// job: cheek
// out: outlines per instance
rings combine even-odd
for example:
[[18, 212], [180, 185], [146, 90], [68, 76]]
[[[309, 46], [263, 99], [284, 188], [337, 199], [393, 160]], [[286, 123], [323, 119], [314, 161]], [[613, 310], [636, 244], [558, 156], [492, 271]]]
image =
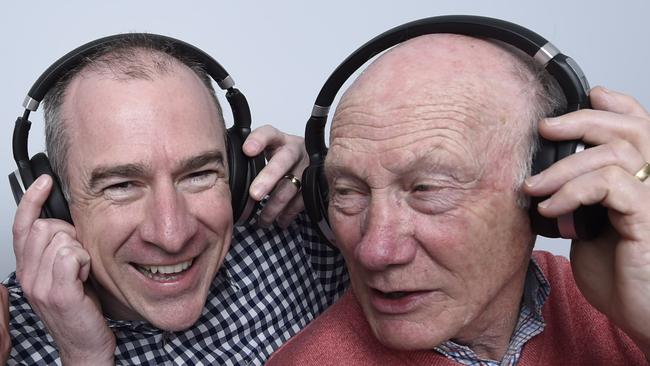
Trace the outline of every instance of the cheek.
[[233, 218], [231, 196], [228, 185], [222, 184], [208, 191], [187, 197], [187, 207], [190, 212], [199, 222], [215, 231], [223, 232], [225, 228], [232, 227], [233, 223]]
[[466, 290], [480, 293], [501, 285], [505, 278], [509, 278], [513, 272], [518, 271], [526, 263], [529, 252], [527, 241], [530, 236], [525, 213], [512, 205], [505, 204], [496, 198], [477, 202], [468, 208], [463, 207], [444, 217], [421, 218], [417, 224], [417, 238], [431, 259], [463, 282]]
[[360, 220], [361, 220], [360, 215], [348, 216], [343, 214], [336, 210], [330, 208], [328, 214], [330, 225], [336, 239], [335, 245], [342, 253], [346, 258], [352, 258], [349, 256], [354, 250], [355, 245], [360, 242], [362, 236], [360, 229], [361, 225]]
[[108, 210], [84, 207], [79, 209], [72, 207], [71, 212], [75, 225], [77, 235], [77, 239], [81, 244], [90, 254], [94, 269], [102, 266], [101, 263], [112, 261], [119, 255], [119, 251], [132, 235], [136, 229], [139, 221], [139, 211], [135, 206], [129, 209], [119, 210], [114, 209]]

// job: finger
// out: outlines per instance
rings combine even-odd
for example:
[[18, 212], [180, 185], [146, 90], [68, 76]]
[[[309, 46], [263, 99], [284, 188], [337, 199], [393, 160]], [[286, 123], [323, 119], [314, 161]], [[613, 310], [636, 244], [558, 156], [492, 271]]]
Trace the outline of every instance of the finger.
[[52, 182], [51, 177], [46, 175], [42, 175], [27, 189], [20, 202], [17, 209], [12, 228], [14, 251], [17, 262], [21, 259], [26, 237], [30, 231], [33, 223], [40, 215], [41, 209], [49, 194]]
[[62, 310], [66, 310], [63, 308], [72, 301], [81, 302], [85, 295], [84, 290], [84, 282], [87, 278], [90, 269], [91, 259], [87, 251], [80, 247], [74, 247], [68, 246], [60, 249], [57, 253], [53, 263], [52, 278], [52, 288], [57, 290], [52, 293], [52, 301], [54, 306], [58, 307]]
[[628, 95], [609, 90], [601, 86], [593, 88], [590, 92], [590, 100], [592, 108], [595, 109], [639, 117], [646, 118], [650, 116], [648, 113], [638, 101], [632, 97]]
[[550, 217], [555, 217], [572, 212], [581, 205], [589, 205], [599, 203], [610, 209], [610, 218], [614, 212], [618, 217], [625, 217], [629, 225], [622, 227], [620, 224], [617, 228], [618, 233], [623, 236], [627, 235], [628, 239], [639, 240], [643, 239], [642, 233], [650, 230], [650, 219], [646, 213], [639, 209], [639, 200], [644, 202], [650, 199], [650, 192], [649, 187], [619, 167], [609, 166], [573, 179], [564, 185], [546, 201], [540, 203], [538, 209], [543, 216]]
[[304, 210], [304, 203], [303, 198], [301, 194], [297, 194], [277, 217], [276, 221], [281, 228], [286, 228], [294, 221], [298, 214]]
[[281, 179], [289, 172], [296, 172], [299, 177], [307, 164], [306, 154], [304, 147], [303, 139], [295, 136], [287, 136], [284, 145], [276, 149], [274, 153], [262, 171], [257, 176], [251, 184], [250, 194], [254, 199], [259, 200], [271, 192]]
[[52, 239], [50, 243], [45, 249], [41, 258], [31, 293], [30, 295], [38, 301], [46, 302], [53, 291], [52, 285], [53, 279], [54, 263], [61, 251], [66, 251], [66, 248], [81, 248], [81, 245], [65, 232], [57, 232]]
[[551, 194], [557, 190], [568, 181], [587, 173], [611, 165], [620, 166], [629, 173], [633, 175], [645, 164], [645, 159], [637, 149], [631, 144], [624, 140], [616, 140], [607, 144], [599, 145], [569, 156], [560, 160], [544, 171], [533, 177], [526, 179], [524, 188], [527, 193], [537, 196]]
[[581, 140], [590, 145], [599, 145], [604, 144], [614, 139], [620, 139], [630, 141], [648, 160], [650, 156], [650, 144], [646, 144], [650, 139], [650, 119], [618, 114], [613, 112], [592, 110], [585, 109], [554, 118], [547, 118], [540, 123], [539, 130], [540, 134], [546, 138], [553, 141], [570, 140]]
[[59, 233], [64, 233], [70, 237], [74, 238], [76, 234], [74, 227], [65, 221], [54, 219], [37, 219], [33, 224], [31, 229], [25, 241], [24, 248], [19, 260], [17, 255], [16, 273], [22, 287], [30, 289], [38, 273], [39, 273], [43, 254], [54, 238]]
[[299, 192], [296, 186], [287, 179], [281, 179], [277, 186], [270, 195], [270, 196], [263, 210], [261, 211], [257, 221], [260, 226], [265, 227], [271, 225], [286, 207], [289, 203]]
[[285, 134], [270, 125], [264, 125], [253, 130], [249, 135], [245, 141], [242, 148], [245, 154], [250, 157], [257, 156], [269, 147], [277, 147], [282, 145]]

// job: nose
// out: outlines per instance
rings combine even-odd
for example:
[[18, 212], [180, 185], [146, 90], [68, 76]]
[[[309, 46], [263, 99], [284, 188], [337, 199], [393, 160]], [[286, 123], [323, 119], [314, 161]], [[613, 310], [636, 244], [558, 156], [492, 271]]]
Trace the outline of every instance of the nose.
[[377, 198], [373, 197], [361, 225], [362, 238], [355, 251], [355, 255], [358, 261], [369, 270], [376, 271], [384, 270], [391, 266], [407, 264], [414, 260], [417, 250], [413, 222], [409, 218], [408, 205], [400, 205], [399, 200], [383, 197]]
[[177, 191], [173, 183], [161, 185], [153, 189], [147, 203], [144, 222], [141, 227], [141, 235], [143, 240], [164, 250], [169, 253], [176, 253], [182, 250], [187, 242], [193, 237], [197, 230], [197, 223], [191, 214], [186, 200], [182, 193]]

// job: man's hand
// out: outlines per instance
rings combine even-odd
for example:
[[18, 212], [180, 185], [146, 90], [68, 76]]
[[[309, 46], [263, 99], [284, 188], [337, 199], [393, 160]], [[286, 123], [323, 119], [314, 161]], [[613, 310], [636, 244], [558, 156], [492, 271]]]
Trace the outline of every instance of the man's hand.
[[51, 190], [52, 180], [50, 176], [41, 176], [30, 187], [23, 197], [18, 207], [13, 226], [13, 242], [16, 259], [16, 274], [28, 301], [45, 325], [57, 344], [60, 356], [64, 364], [113, 364], [113, 357], [115, 346], [115, 338], [105, 321], [96, 298], [85, 283], [90, 273], [90, 257], [88, 253], [76, 239], [75, 227], [61, 220], [53, 219], [39, 219], [41, 208]]
[[9, 331], [9, 305], [8, 294], [7, 290], [4, 286], [0, 285], [0, 306], [3, 310], [0, 310], [0, 365], [5, 365], [9, 357], [11, 349], [11, 341]]
[[538, 175], [527, 180], [526, 191], [534, 196], [552, 194], [547, 201], [540, 203], [539, 210], [544, 216], [555, 217], [571, 212], [581, 205], [599, 203], [607, 208], [611, 225], [602, 236], [590, 241], [573, 241], [571, 251], [571, 263], [575, 280], [584, 296], [589, 302], [629, 335], [640, 347], [646, 355], [650, 357], [650, 208], [650, 179], [644, 182], [634, 176], [650, 159], [650, 114], [632, 97], [594, 87], [591, 93], [591, 103], [594, 110], [583, 110], [543, 121], [540, 125], [540, 134], [551, 140], [580, 139], [593, 147], [564, 159]]
[[268, 161], [265, 167], [252, 182], [249, 193], [252, 198], [259, 201], [269, 194], [269, 199], [258, 219], [258, 223], [262, 226], [267, 226], [276, 220], [281, 227], [287, 227], [304, 207], [302, 196], [296, 186], [288, 179], [282, 179], [285, 175], [289, 174], [301, 179], [303, 171], [309, 164], [302, 137], [285, 134], [270, 125], [266, 125], [253, 130], [246, 140], [243, 146], [244, 153], [248, 156], [255, 156], [264, 152]]

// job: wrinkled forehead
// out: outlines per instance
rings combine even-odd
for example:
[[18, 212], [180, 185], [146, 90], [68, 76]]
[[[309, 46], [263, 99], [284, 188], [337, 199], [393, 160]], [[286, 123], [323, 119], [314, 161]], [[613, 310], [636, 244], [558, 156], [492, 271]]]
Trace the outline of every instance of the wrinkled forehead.
[[336, 110], [332, 125], [331, 139], [360, 135], [373, 139], [381, 139], [408, 130], [417, 122], [417, 128], [451, 128], [464, 131], [475, 141], [475, 129], [495, 131], [505, 126], [508, 131], [520, 128], [515, 122], [521, 119], [529, 107], [530, 96], [524, 80], [512, 70], [517, 58], [504, 48], [491, 42], [458, 35], [439, 34], [419, 37], [404, 43], [388, 51], [369, 66], [344, 94]]

